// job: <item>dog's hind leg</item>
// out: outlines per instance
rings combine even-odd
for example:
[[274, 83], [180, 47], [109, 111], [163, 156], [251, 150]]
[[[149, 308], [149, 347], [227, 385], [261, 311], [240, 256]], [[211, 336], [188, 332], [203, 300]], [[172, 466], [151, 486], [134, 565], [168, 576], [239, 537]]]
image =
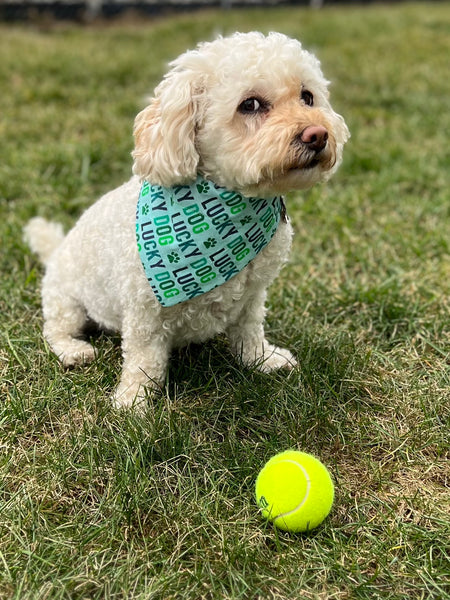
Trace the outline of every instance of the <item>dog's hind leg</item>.
[[95, 350], [93, 346], [82, 338], [84, 327], [87, 321], [86, 309], [76, 300], [56, 291], [43, 294], [44, 328], [44, 336], [52, 349], [64, 366], [69, 367], [86, 364], [92, 361], [95, 357]]

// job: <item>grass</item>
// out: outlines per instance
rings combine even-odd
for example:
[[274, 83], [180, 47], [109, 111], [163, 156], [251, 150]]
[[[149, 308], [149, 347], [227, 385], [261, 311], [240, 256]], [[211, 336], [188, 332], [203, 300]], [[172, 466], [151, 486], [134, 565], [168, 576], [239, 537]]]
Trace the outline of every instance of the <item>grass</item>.
[[[0, 111], [1, 309], [0, 599], [266, 599], [450, 599], [449, 557], [450, 551], [449, 432], [450, 392], [448, 135], [450, 82], [448, 72], [450, 9], [446, 3], [401, 4], [389, 6], [207, 12], [152, 22], [131, 22], [92, 26], [0, 26]], [[341, 171], [331, 183], [287, 199], [296, 234], [291, 262], [271, 291], [267, 326], [270, 338], [295, 350], [301, 368], [287, 378], [280, 374], [265, 376], [240, 369], [229, 357], [224, 340], [182, 350], [173, 357], [166, 391], [144, 419], [112, 412], [108, 400], [121, 368], [118, 340], [103, 335], [97, 342], [100, 358], [85, 370], [63, 371], [42, 340], [39, 289], [42, 271], [21, 240], [21, 227], [36, 212], [69, 224], [101, 193], [129, 177], [132, 121], [143, 100], [164, 72], [167, 61], [213, 33], [255, 28], [280, 30], [297, 37], [318, 54], [332, 83], [333, 105], [344, 114], [352, 132]], [[314, 452], [330, 467], [338, 489], [334, 509], [324, 525], [307, 536], [282, 534], [260, 520], [253, 498], [254, 478], [266, 459], [289, 446]]]

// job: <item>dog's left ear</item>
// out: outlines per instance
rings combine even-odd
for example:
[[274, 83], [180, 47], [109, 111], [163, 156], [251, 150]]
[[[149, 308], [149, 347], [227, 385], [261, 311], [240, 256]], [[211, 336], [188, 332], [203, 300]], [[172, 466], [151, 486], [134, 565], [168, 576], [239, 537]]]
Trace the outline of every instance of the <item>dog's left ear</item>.
[[199, 156], [195, 146], [195, 141], [200, 91], [200, 84], [191, 71], [177, 67], [170, 71], [155, 91], [155, 96], [149, 105], [137, 115], [134, 126], [135, 148], [132, 154], [134, 159], [133, 172], [141, 178], [156, 184], [168, 187], [178, 183], [186, 183], [196, 178]]

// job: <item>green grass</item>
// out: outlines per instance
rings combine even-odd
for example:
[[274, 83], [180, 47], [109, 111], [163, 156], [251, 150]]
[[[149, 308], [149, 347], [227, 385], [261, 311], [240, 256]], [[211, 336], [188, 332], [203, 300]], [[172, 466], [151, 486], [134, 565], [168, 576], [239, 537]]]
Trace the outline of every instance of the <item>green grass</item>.
[[[262, 599], [450, 599], [449, 557], [450, 551], [449, 430], [450, 394], [450, 293], [448, 149], [450, 80], [448, 76], [450, 5], [426, 3], [390, 6], [212, 12], [151, 22], [82, 27], [65, 25], [50, 27], [0, 26], [0, 228], [2, 244], [0, 383], [0, 598], [35, 599]], [[287, 199], [296, 234], [291, 262], [271, 291], [267, 328], [271, 339], [292, 348], [301, 363], [295, 374], [265, 376], [241, 369], [229, 357], [224, 340], [176, 352], [171, 364], [167, 389], [144, 419], [112, 412], [108, 400], [120, 370], [119, 340], [105, 336], [98, 339], [99, 359], [85, 370], [63, 371], [42, 340], [39, 289], [42, 271], [21, 240], [21, 227], [36, 213], [70, 224], [99, 195], [130, 176], [133, 117], [165, 70], [167, 61], [202, 39], [239, 29], [280, 30], [299, 38], [318, 54], [331, 81], [334, 107], [345, 116], [352, 133], [339, 174], [329, 184]], [[282, 534], [260, 520], [253, 498], [255, 475], [272, 453], [291, 447], [314, 452], [331, 468], [337, 491], [334, 509], [323, 526], [306, 536]]]

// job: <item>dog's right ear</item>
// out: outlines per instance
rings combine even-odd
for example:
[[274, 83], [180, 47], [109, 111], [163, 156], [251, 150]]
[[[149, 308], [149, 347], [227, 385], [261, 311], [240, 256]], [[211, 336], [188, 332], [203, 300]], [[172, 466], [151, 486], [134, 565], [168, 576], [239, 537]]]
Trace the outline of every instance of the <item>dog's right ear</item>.
[[192, 72], [178, 67], [169, 72], [166, 77], [155, 90], [155, 96], [147, 107], [137, 115], [134, 126], [135, 148], [132, 154], [134, 159], [133, 172], [141, 178], [152, 183], [169, 187], [175, 184], [186, 183], [196, 178], [199, 156], [195, 146], [195, 135], [197, 124], [199, 92], [198, 83]]

